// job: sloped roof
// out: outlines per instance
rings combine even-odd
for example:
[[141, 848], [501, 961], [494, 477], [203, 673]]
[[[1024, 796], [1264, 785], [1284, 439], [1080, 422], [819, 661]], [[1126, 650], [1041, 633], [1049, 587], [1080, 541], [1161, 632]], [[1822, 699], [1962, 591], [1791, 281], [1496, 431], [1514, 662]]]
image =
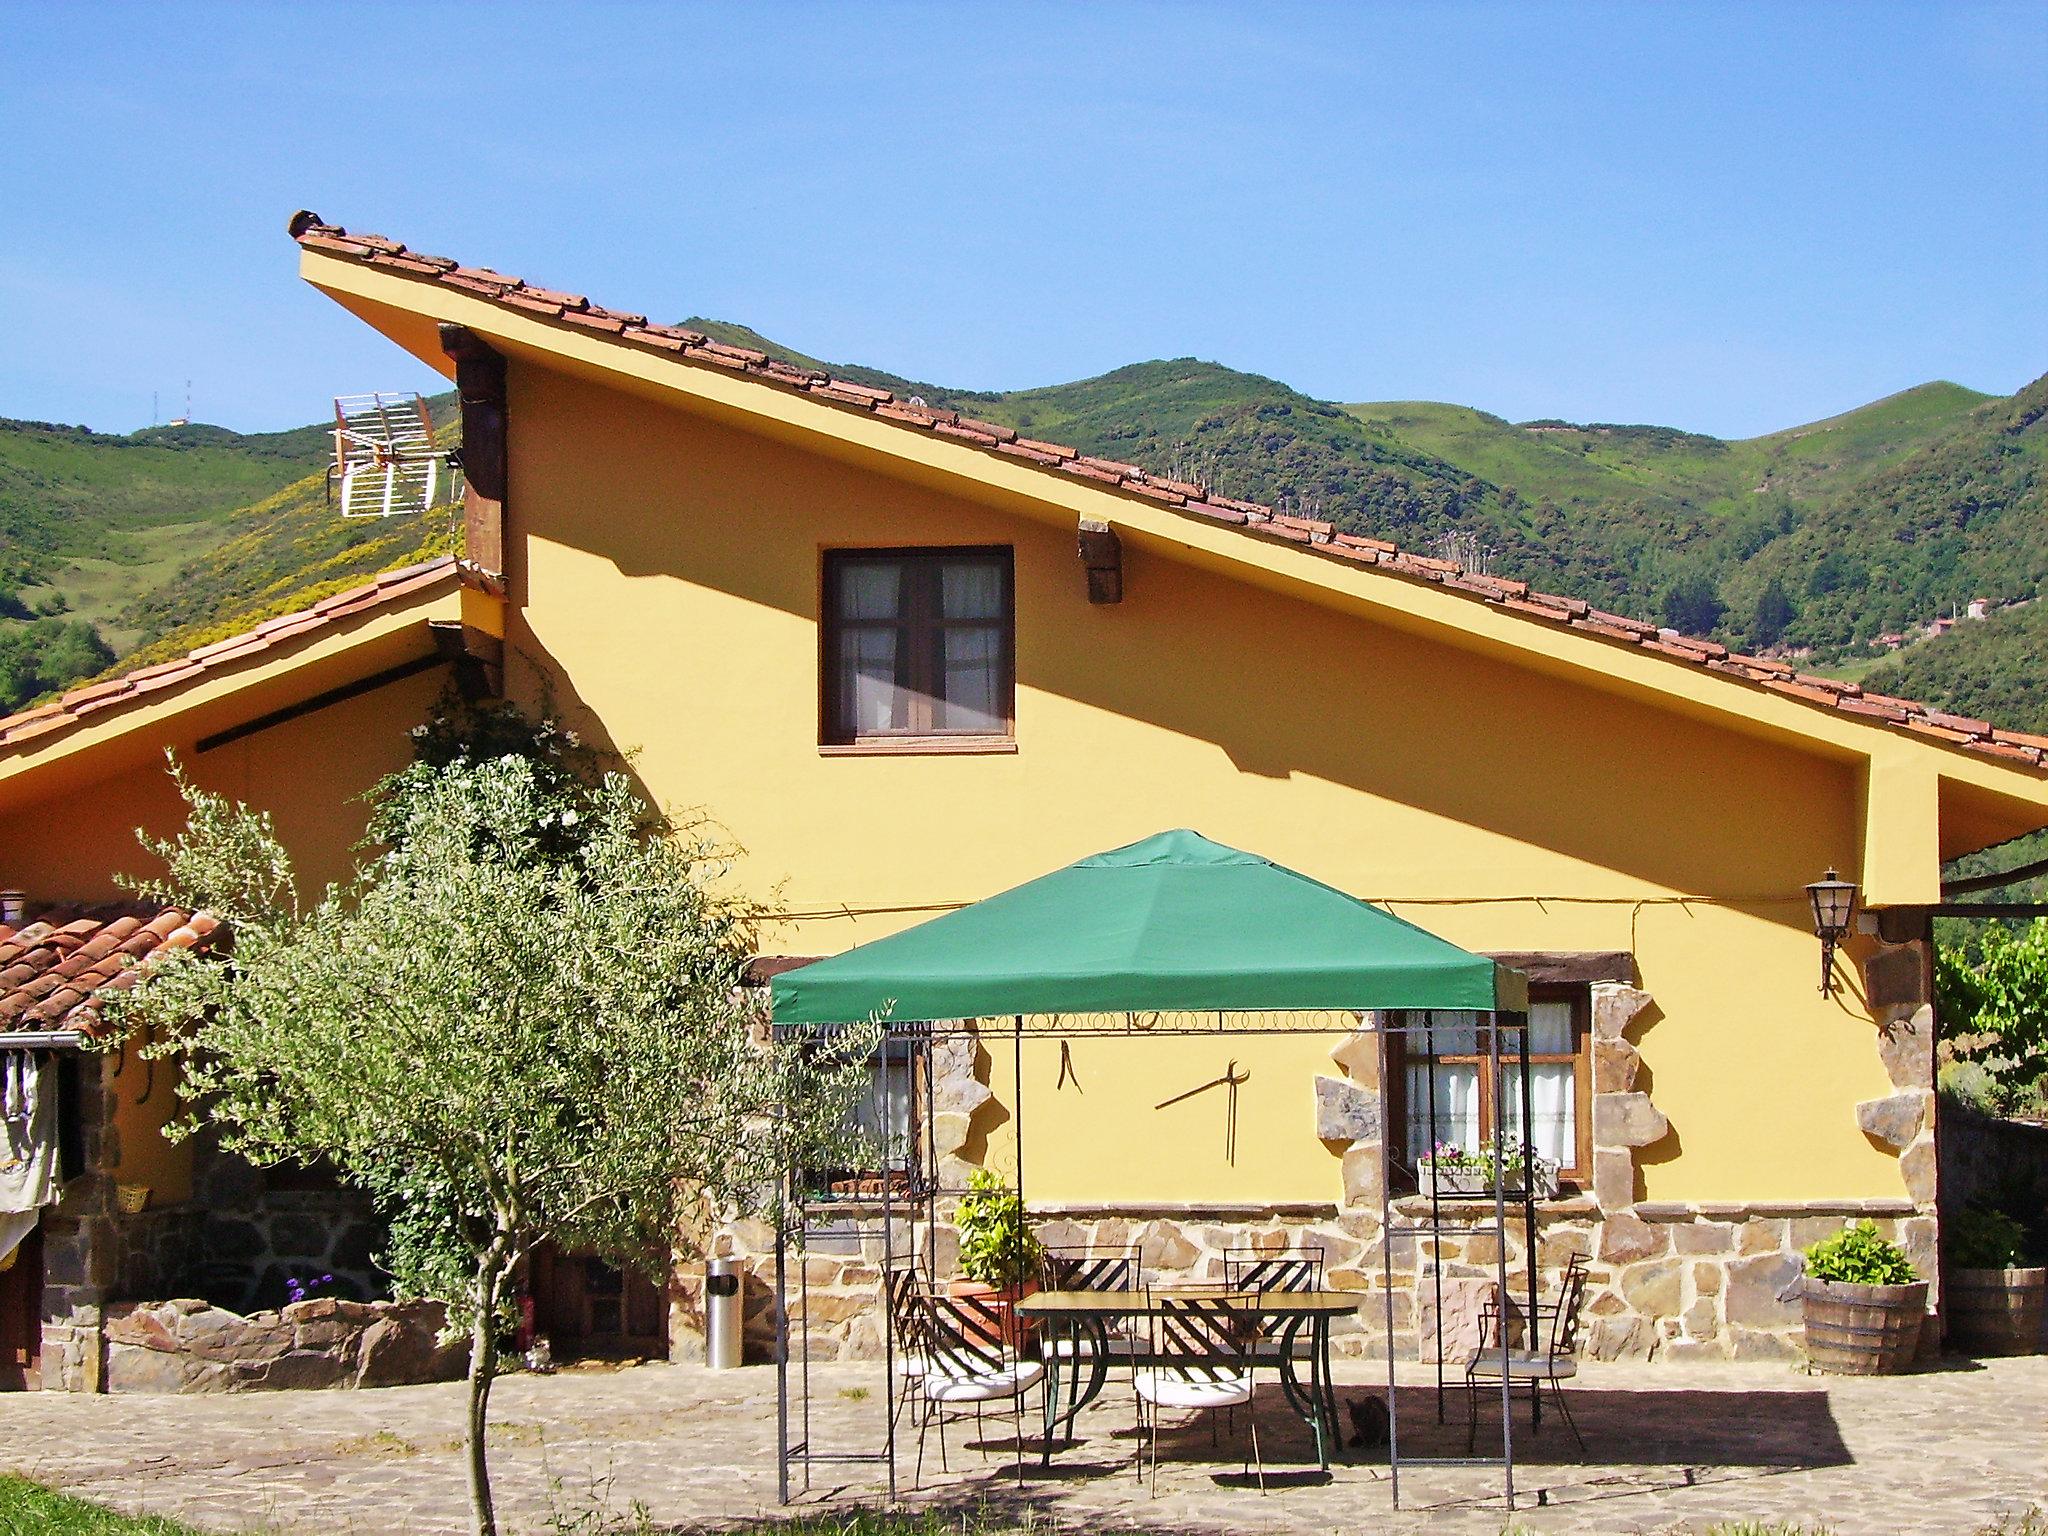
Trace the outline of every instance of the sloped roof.
[[458, 563], [454, 556], [445, 556], [377, 575], [363, 584], [324, 599], [307, 608], [273, 618], [227, 638], [193, 650], [183, 657], [141, 668], [70, 690], [53, 702], [0, 719], [0, 754], [82, 725], [97, 714], [196, 683], [220, 669], [239, 664], [264, 651], [373, 610], [398, 604], [445, 582], [457, 573]]
[[688, 328], [652, 323], [643, 315], [604, 307], [579, 294], [542, 287], [492, 270], [418, 252], [386, 237], [349, 231], [302, 210], [291, 218], [288, 231], [303, 249], [417, 279], [634, 349], [664, 353], [683, 363], [730, 372], [918, 432], [934, 434], [1046, 472], [1073, 477], [1262, 539], [1298, 545], [1325, 557], [1401, 579], [1426, 582], [1542, 624], [1561, 627], [1755, 684], [1819, 708], [2032, 768], [2048, 766], [2048, 737], [1996, 729], [1991, 723], [1910, 700], [1865, 691], [1854, 683], [1799, 671], [1779, 660], [1736, 653], [1715, 642], [1598, 609], [1581, 600], [1535, 590], [1524, 582], [1463, 571], [1457, 564], [1405, 551], [1391, 543], [1339, 531], [1327, 521], [1296, 517], [1063, 445], [1022, 436], [1008, 427], [898, 398], [892, 391], [849, 381], [751, 349], [727, 345]]
[[205, 948], [221, 926], [213, 916], [144, 904], [114, 904], [90, 907], [62, 907], [43, 910], [17, 927], [0, 922], [0, 1032], [76, 1030], [90, 1035], [100, 1028], [100, 1003], [108, 992], [133, 985], [144, 962], [162, 949]]

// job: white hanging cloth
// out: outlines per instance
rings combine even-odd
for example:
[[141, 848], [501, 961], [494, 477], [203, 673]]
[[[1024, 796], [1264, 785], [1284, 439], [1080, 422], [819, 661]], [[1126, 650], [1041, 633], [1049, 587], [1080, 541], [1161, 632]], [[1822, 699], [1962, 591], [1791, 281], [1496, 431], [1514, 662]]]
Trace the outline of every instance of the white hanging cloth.
[[54, 1070], [47, 1060], [38, 1060], [27, 1050], [0, 1052], [0, 1161], [0, 1212], [35, 1209], [56, 1199], [56, 1128]]
[[0, 1260], [7, 1259], [35, 1224], [41, 1208], [57, 1199], [57, 1156], [55, 1073], [47, 1058], [39, 1060], [27, 1051], [0, 1052]]

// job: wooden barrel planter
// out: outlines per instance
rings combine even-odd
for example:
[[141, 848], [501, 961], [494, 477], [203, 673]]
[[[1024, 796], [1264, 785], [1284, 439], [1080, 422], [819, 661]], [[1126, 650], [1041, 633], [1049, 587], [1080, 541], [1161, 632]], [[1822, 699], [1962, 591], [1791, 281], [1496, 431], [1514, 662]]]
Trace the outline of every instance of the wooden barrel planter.
[[1944, 1301], [1950, 1343], [1967, 1352], [1983, 1354], [2027, 1354], [2044, 1350], [2044, 1318], [2048, 1318], [2048, 1267], [1995, 1269], [1952, 1269], [1947, 1274]]
[[1929, 1289], [1926, 1281], [1895, 1285], [1872, 1285], [1818, 1280], [1806, 1277], [1801, 1292], [1806, 1355], [1815, 1367], [1827, 1373], [1857, 1375], [1895, 1374], [1906, 1370], [1915, 1358]]

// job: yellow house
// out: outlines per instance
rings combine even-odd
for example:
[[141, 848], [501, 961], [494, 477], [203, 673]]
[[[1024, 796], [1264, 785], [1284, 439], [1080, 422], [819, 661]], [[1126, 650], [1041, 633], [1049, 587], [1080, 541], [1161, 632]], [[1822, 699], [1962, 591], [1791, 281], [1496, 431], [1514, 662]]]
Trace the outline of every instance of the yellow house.
[[[317, 611], [0, 725], [0, 883], [42, 902], [108, 900], [137, 858], [130, 830], [175, 814], [159, 755], [174, 747], [202, 781], [268, 809], [316, 876], [338, 872], [358, 816], [349, 797], [395, 763], [451, 664], [631, 758], [651, 800], [708, 809], [747, 849], [743, 878], [774, 905], [762, 939], [768, 958], [829, 955], [1095, 852], [1180, 826], [1274, 859], [1527, 972], [1532, 982], [1539, 1141], [1562, 1185], [1541, 1211], [1542, 1264], [1591, 1253], [1595, 1353], [1679, 1358], [1789, 1354], [1791, 1251], [1852, 1216], [1879, 1220], [1932, 1276], [1937, 1228], [1928, 920], [1945, 860], [2048, 824], [2048, 743], [1817, 677], [974, 421], [299, 214], [293, 221], [304, 279], [461, 386], [469, 483], [467, 561], [423, 567], [336, 615]], [[1378, 1261], [1377, 1142], [1412, 1163], [1419, 1129], [1403, 1064], [1381, 1085], [1374, 1062], [1332, 1040], [1274, 1036], [1233, 1041], [1091, 1040], [1027, 1050], [1017, 1083], [1005, 1055], [970, 1051], [947, 1066], [960, 1113], [944, 1155], [1014, 1169], [1015, 1102], [1029, 1099], [1029, 1202], [1058, 1237], [1141, 1244], [1155, 1267], [1199, 1269], [1235, 1241], [1318, 1243], [1336, 1284], [1365, 1286]], [[1836, 954], [1827, 992], [1806, 887], [1831, 867], [1859, 887], [1864, 917]], [[1485, 1135], [1496, 1108], [1455, 1061], [1439, 1069], [1456, 1139]], [[1318, 1078], [1356, 1088], [1373, 1104], [1368, 1135], [1320, 1135]], [[1228, 1139], [1213, 1099], [1160, 1104], [1222, 1071], [1227, 1054], [1244, 1074]], [[1482, 1257], [1455, 1239], [1397, 1248], [1401, 1280]], [[122, 1135], [120, 1153], [175, 1198], [182, 1176], [145, 1137]], [[830, 1260], [849, 1299], [874, 1288], [859, 1252]], [[851, 1304], [831, 1312], [844, 1349], [861, 1350], [872, 1328]], [[100, 1298], [88, 1283], [45, 1305], [51, 1327]]]

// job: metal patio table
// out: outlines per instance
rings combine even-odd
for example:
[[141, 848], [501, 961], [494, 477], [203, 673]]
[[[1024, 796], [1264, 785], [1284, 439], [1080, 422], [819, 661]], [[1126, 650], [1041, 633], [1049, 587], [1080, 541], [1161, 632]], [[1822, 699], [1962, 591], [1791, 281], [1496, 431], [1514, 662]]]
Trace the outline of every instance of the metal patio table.
[[[1277, 1321], [1275, 1372], [1287, 1401], [1315, 1435], [1319, 1466], [1327, 1468], [1337, 1433], [1337, 1411], [1330, 1364], [1331, 1323], [1336, 1316], [1355, 1314], [1364, 1299], [1360, 1293], [1328, 1290], [1235, 1292], [1193, 1287], [1148, 1290], [1038, 1291], [1016, 1302], [1017, 1312], [1076, 1343], [1085, 1336], [1092, 1342], [1085, 1374], [1078, 1350], [1067, 1356], [1073, 1370], [1066, 1372], [1059, 1354], [1049, 1351], [1045, 1362], [1043, 1463], [1050, 1463], [1055, 1427], [1064, 1419], [1069, 1440], [1077, 1414], [1099, 1396], [1109, 1377], [1112, 1360], [1137, 1366], [1157, 1363], [1145, 1348], [1111, 1357], [1109, 1327], [1118, 1320], [1147, 1317], [1163, 1311], [1165, 1301], [1198, 1298], [1221, 1301], [1251, 1321]], [[1301, 1381], [1297, 1345], [1307, 1330], [1309, 1381]], [[1067, 1375], [1065, 1410], [1059, 1406], [1062, 1374]]]

